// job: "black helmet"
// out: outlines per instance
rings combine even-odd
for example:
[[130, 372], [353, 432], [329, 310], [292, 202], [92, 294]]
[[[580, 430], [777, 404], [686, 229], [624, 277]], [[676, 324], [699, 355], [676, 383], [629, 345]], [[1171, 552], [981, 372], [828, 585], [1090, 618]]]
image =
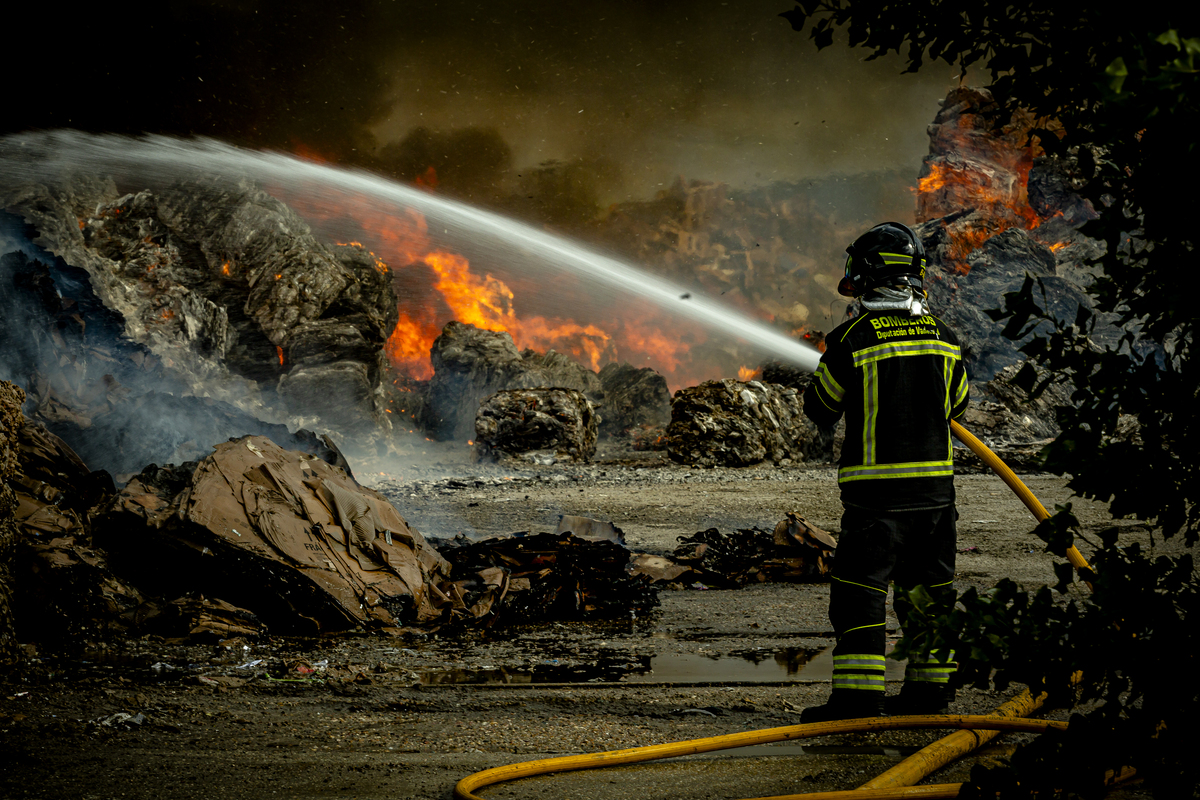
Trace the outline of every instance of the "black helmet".
[[857, 297], [876, 287], [902, 285], [911, 286], [924, 298], [923, 280], [925, 272], [925, 251], [920, 239], [912, 229], [901, 223], [885, 222], [872, 228], [857, 239], [848, 248], [845, 276], [838, 285], [838, 292], [844, 296]]

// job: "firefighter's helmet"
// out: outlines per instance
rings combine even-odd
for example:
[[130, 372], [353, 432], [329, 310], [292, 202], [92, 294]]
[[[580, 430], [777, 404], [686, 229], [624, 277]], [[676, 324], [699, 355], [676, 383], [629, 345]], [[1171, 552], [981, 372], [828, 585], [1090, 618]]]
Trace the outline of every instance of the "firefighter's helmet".
[[920, 239], [912, 229], [902, 223], [886, 222], [872, 228], [860, 236], [848, 248], [845, 274], [838, 287], [839, 294], [850, 297], [858, 297], [872, 289], [883, 286], [907, 286], [913, 288], [919, 296], [924, 297], [925, 251]]

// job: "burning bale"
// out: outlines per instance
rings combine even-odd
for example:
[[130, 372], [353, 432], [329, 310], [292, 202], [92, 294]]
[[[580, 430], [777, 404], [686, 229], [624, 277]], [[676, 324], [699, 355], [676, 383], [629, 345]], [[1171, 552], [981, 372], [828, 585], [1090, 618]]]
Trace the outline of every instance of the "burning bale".
[[[1002, 125], [1000, 109], [987, 89], [959, 88], [950, 92], [930, 129], [930, 153], [925, 159], [918, 185], [917, 231], [926, 246], [929, 264], [925, 280], [934, 311], [959, 334], [970, 378], [977, 383], [989, 380], [1006, 367], [1024, 361], [1017, 343], [1002, 336], [1004, 322], [993, 321], [986, 312], [1002, 305], [1004, 295], [1020, 289], [1028, 274], [1041, 282], [1046, 309], [1057, 318], [1070, 324], [1080, 309], [1095, 310], [1085, 291], [1093, 278], [1079, 264], [1101, 252], [1103, 245], [1081, 234], [1077, 229], [1096, 215], [1091, 206], [1072, 191], [1057, 162], [1043, 156], [1031, 134], [1036, 121], [1019, 115]], [[1093, 339], [1114, 345], [1121, 334], [1111, 315], [1098, 319]], [[1047, 331], [1044, 322], [1022, 339]]]
[[290, 448], [318, 454], [343, 468], [346, 462], [330, 439], [301, 429], [292, 434], [285, 425], [263, 421], [253, 414], [222, 400], [186, 394], [188, 388], [147, 346], [131, 342], [122, 335], [116, 319], [100, 303], [85, 272], [58, 261], [54, 267], [18, 251], [0, 256], [0, 281], [14, 290], [0, 295], [0, 313], [15, 323], [0, 330], [0, 347], [4, 352], [4, 367], [28, 386], [26, 407], [31, 417], [65, 440], [84, 462], [118, 475], [137, 473], [147, 462], [180, 463], [205, 457], [213, 443], [248, 434], [265, 435]]
[[587, 461], [595, 454], [598, 423], [598, 418], [591, 404], [581, 392], [568, 389], [513, 389], [499, 392], [486, 399], [480, 406], [475, 421], [476, 452], [480, 458], [491, 458], [501, 453], [513, 454], [552, 449], [556, 456], [565, 456], [578, 461]]
[[152, 466], [130, 482], [95, 523], [95, 542], [108, 551], [114, 567], [145, 580], [144, 588], [170, 597], [193, 592], [243, 606], [277, 631], [313, 633], [358, 627], [395, 632], [403, 625], [434, 623], [453, 602], [445, 590], [450, 567], [379, 493], [359, 486], [341, 470], [310, 455], [286, 451], [264, 437], [247, 437], [219, 445], [214, 453], [193, 467], [166, 473]]
[[672, 405], [672, 421], [668, 429], [667, 451], [673, 461], [700, 466], [746, 466], [766, 461], [783, 465], [817, 456], [824, 451], [820, 431], [802, 412], [803, 397], [795, 389], [756, 381], [723, 380], [709, 382], [677, 392]]
[[[207, 180], [180, 182], [163, 189], [119, 196], [111, 183], [77, 179], [56, 187], [26, 186], [7, 190], [0, 202], [36, 230], [38, 243], [61, 258], [44, 285], [94, 293], [88, 304], [107, 317], [98, 331], [115, 325], [120, 336], [149, 352], [172, 393], [212, 397], [268, 417], [295, 415], [320, 418], [328, 428], [363, 435], [390, 425], [382, 408], [383, 346], [399, 315], [388, 270], [358, 247], [329, 248], [317, 241], [306, 224], [294, 212], [252, 183]], [[77, 328], [89, 324], [82, 307], [74, 310]]]

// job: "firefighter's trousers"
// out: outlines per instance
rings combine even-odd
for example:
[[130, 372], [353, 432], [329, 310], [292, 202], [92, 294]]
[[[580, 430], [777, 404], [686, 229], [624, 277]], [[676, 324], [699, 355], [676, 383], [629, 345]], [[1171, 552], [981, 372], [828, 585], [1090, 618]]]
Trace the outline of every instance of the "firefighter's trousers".
[[[956, 508], [913, 511], [876, 511], [847, 506], [844, 513], [830, 589], [830, 618], [838, 641], [834, 649], [833, 690], [884, 691], [886, 603], [889, 581], [896, 585], [894, 607], [902, 627], [913, 611], [907, 599], [907, 590], [924, 585], [936, 601], [927, 612], [942, 613], [952, 607], [956, 595], [952, 587], [956, 550]], [[925, 651], [908, 662], [905, 681], [946, 684], [954, 670], [953, 652]]]

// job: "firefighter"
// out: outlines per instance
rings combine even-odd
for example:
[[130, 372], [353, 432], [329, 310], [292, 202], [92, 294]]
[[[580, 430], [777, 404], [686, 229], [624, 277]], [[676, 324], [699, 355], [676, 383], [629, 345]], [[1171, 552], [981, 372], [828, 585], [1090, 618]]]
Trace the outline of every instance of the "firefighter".
[[[845, 512], [831, 582], [829, 613], [835, 636], [832, 697], [828, 703], [804, 710], [802, 722], [882, 715], [885, 709], [885, 605], [890, 581], [896, 585], [894, 605], [902, 627], [910, 612], [906, 591], [923, 585], [935, 600], [933, 610], [949, 608], [955, 596], [952, 586], [956, 548], [956, 513], [949, 420], [961, 416], [968, 406], [968, 383], [957, 338], [943, 322], [929, 314], [924, 286], [925, 252], [918, 235], [904, 224], [889, 222], [871, 228], [851, 244], [839, 293], [859, 300], [861, 311], [826, 337], [826, 350], [804, 398], [804, 413], [820, 426], [832, 426], [844, 414], [846, 431], [837, 475]], [[901, 695], [888, 700], [887, 713], [939, 713], [953, 700], [953, 653], [933, 651], [909, 659]]]

